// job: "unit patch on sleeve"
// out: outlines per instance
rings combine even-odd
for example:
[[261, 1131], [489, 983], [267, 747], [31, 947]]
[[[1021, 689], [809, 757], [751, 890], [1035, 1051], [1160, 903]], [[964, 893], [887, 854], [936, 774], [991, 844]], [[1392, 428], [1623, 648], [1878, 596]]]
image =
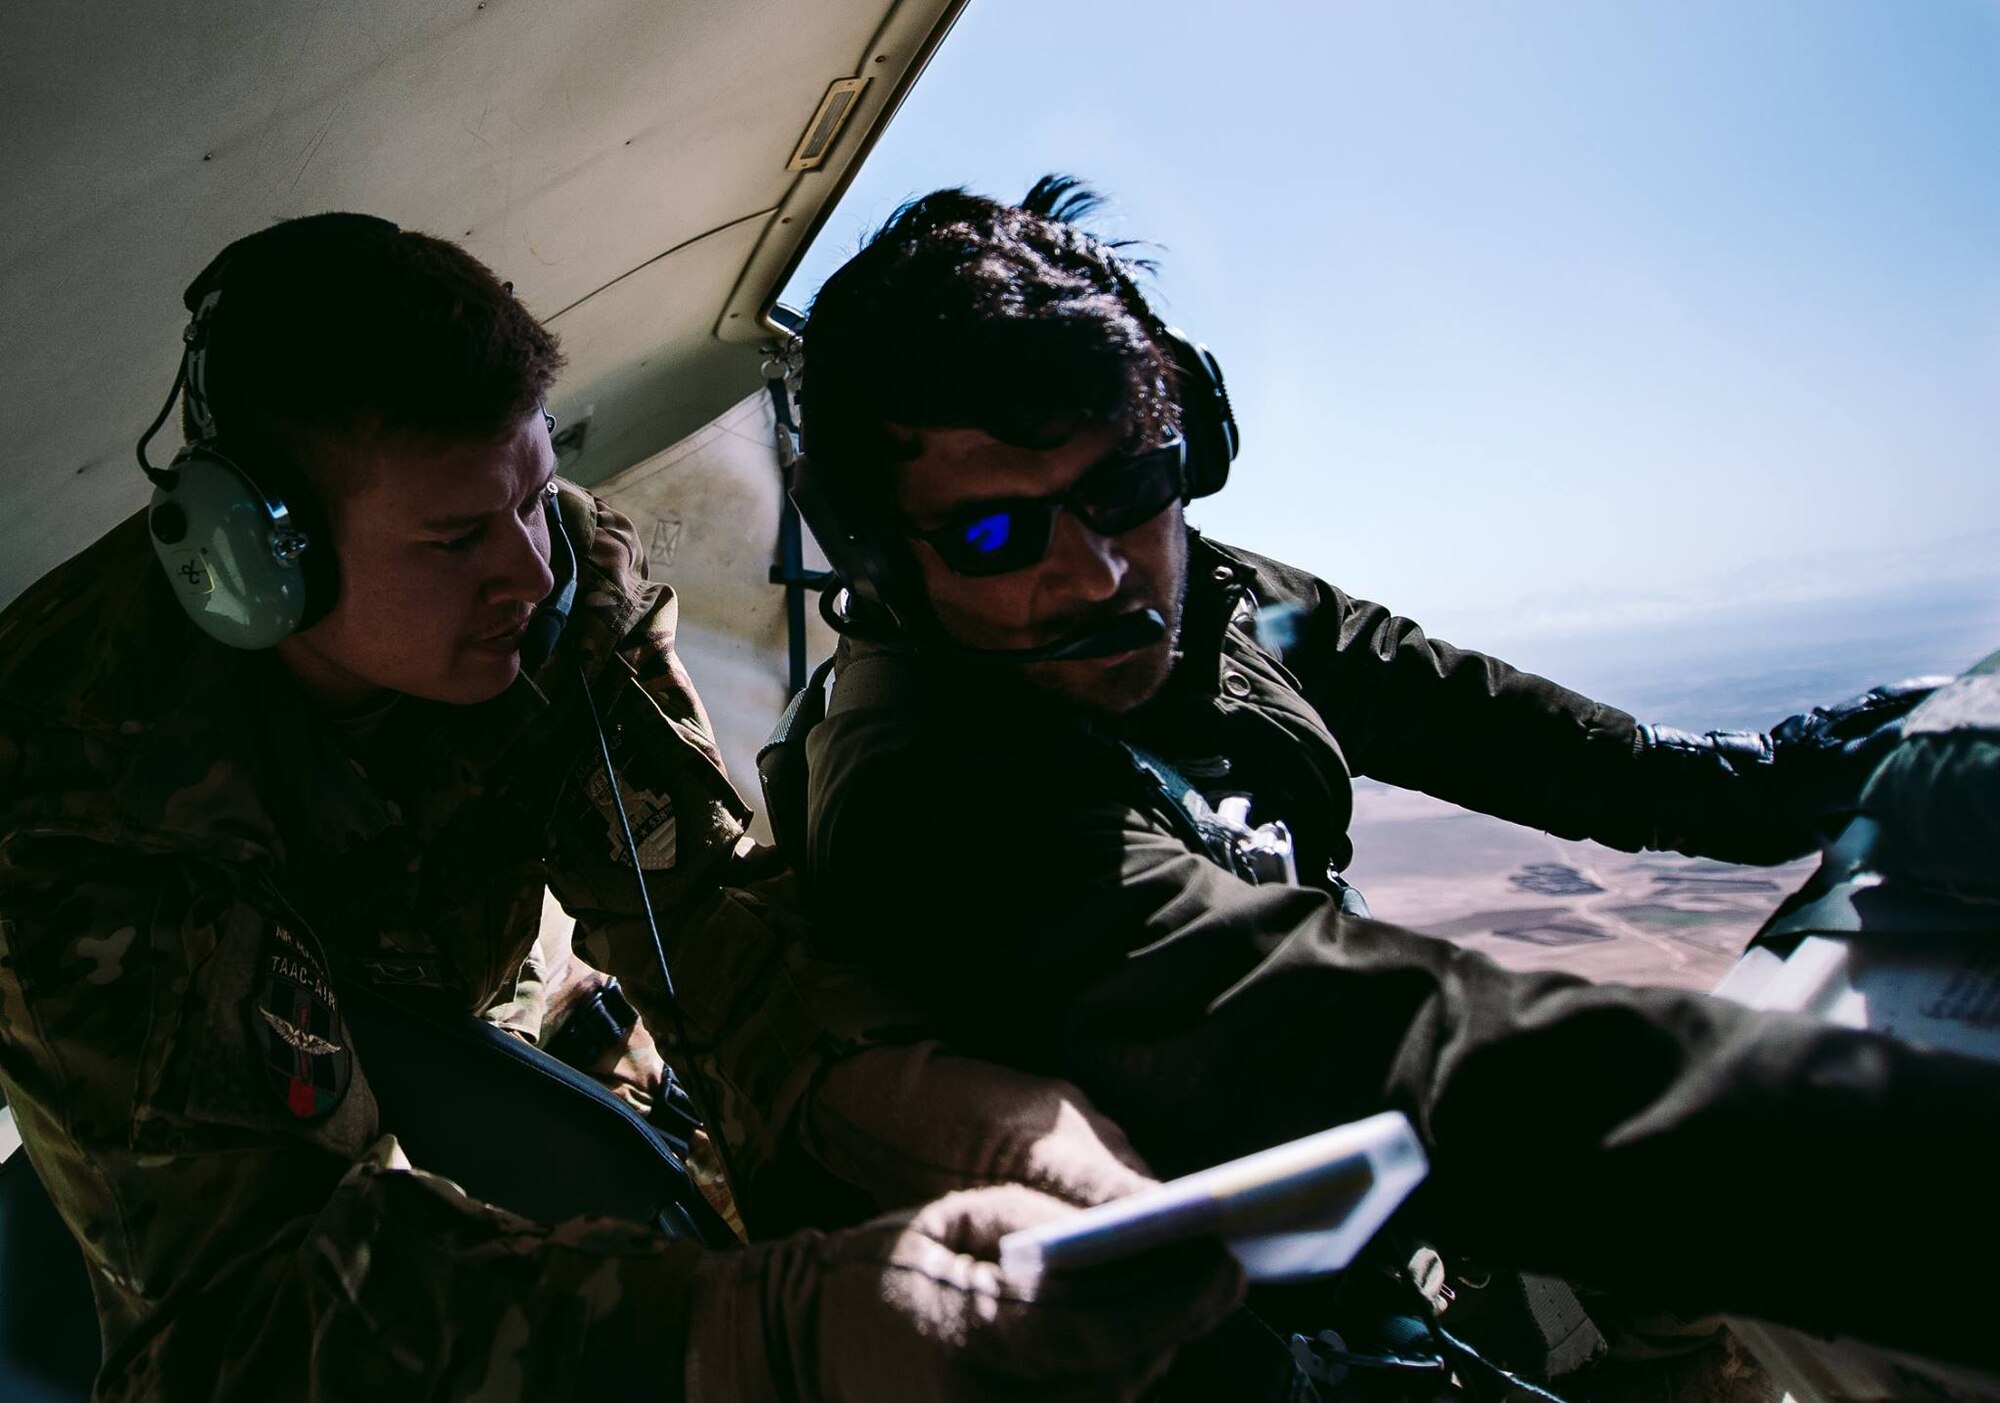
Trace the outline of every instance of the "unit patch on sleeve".
[[263, 1049], [265, 1073], [275, 1093], [293, 1117], [306, 1121], [320, 1120], [338, 1107], [351, 1081], [352, 1055], [334, 991], [326, 974], [324, 961], [309, 936], [301, 937], [274, 923], [267, 937], [262, 957], [262, 975], [247, 1015], [254, 1041]]
[[[647, 870], [670, 870], [676, 863], [678, 837], [674, 806], [663, 784], [659, 789], [649, 788], [643, 776], [635, 778], [625, 757], [619, 757], [613, 747], [618, 769], [618, 789], [637, 849], [640, 868]], [[630, 863], [617, 808], [602, 767], [591, 761], [583, 789], [597, 809], [605, 825], [608, 852], [613, 862], [623, 865]]]

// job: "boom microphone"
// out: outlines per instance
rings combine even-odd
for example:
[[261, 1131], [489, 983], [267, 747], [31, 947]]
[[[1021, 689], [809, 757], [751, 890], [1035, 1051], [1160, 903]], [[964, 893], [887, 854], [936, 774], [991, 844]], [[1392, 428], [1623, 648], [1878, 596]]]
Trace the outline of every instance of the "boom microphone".
[[[925, 646], [952, 660], [977, 665], [1018, 665], [1050, 661], [1080, 660], [1111, 656], [1149, 646], [1167, 636], [1166, 622], [1158, 609], [1142, 608], [1044, 645], [1018, 649], [978, 648], [947, 639], [925, 639]], [[820, 616], [836, 634], [884, 643], [900, 636], [896, 631], [857, 619], [853, 611], [854, 597], [850, 587], [837, 583], [822, 592], [819, 604]]]
[[1165, 618], [1156, 610], [1148, 608], [1122, 615], [1105, 624], [1038, 647], [1015, 649], [984, 649], [954, 643], [949, 650], [953, 659], [982, 664], [1008, 665], [1089, 659], [1112, 656], [1152, 645], [1166, 636]]
[[552, 591], [534, 611], [519, 645], [519, 666], [523, 674], [533, 675], [552, 653], [567, 623], [577, 593], [577, 558], [561, 519], [556, 497], [552, 490], [544, 504], [550, 540], [550, 565], [554, 581]]

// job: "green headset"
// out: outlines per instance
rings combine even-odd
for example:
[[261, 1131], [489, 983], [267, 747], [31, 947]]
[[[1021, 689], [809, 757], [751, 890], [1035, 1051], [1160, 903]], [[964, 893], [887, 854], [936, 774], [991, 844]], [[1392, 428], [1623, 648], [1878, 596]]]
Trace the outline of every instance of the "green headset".
[[[397, 234], [398, 225], [369, 215], [328, 213], [286, 222], [239, 239], [223, 250], [188, 287], [182, 300], [190, 314], [181, 365], [166, 402], [137, 445], [138, 464], [155, 486], [147, 519], [152, 546], [176, 597], [195, 625], [222, 644], [245, 649], [268, 648], [326, 615], [339, 593], [337, 561], [324, 512], [297, 466], [273, 446], [218, 425], [210, 394], [210, 359], [232, 276], [282, 257], [309, 256], [314, 247], [363, 235]], [[145, 451], [183, 392], [195, 436], [163, 470], [150, 465]]]
[[[245, 267], [269, 266], [280, 258], [310, 258], [314, 250], [338, 241], [398, 234], [400, 226], [375, 216], [335, 212], [291, 220], [237, 240], [219, 253], [183, 293], [189, 314], [181, 365], [165, 403], [136, 446], [139, 465], [155, 486], [147, 517], [151, 544], [177, 600], [197, 627], [219, 643], [242, 649], [266, 649], [323, 618], [338, 599], [340, 583], [332, 532], [320, 501], [300, 469], [279, 448], [218, 424], [210, 394], [209, 365], [219, 313], [232, 278], [242, 278]], [[523, 669], [532, 672], [549, 656], [566, 623], [576, 595], [577, 561], [557, 507], [557, 491], [552, 481], [546, 503], [555, 587], [534, 613], [522, 644]], [[183, 393], [195, 435], [164, 469], [152, 467], [145, 453]], [[552, 433], [556, 420], [543, 414]]]

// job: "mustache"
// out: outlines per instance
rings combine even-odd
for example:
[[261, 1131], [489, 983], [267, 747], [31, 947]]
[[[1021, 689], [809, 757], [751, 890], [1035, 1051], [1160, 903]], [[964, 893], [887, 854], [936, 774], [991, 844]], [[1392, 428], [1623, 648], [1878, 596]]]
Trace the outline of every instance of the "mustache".
[[1157, 610], [1171, 621], [1173, 616], [1163, 604], [1137, 594], [1117, 596], [1103, 604], [1047, 622], [1037, 631], [1043, 644], [1053, 643], [1108, 627], [1124, 617], [1150, 608]]

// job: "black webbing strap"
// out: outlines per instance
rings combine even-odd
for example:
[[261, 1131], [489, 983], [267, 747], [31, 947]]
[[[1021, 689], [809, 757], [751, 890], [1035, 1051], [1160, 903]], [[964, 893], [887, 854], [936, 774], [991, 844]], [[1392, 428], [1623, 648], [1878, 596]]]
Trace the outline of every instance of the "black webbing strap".
[[778, 849], [795, 872], [805, 873], [808, 796], [808, 775], [805, 745], [807, 736], [827, 715], [826, 683], [836, 660], [829, 657], [814, 670], [804, 686], [794, 693], [755, 759], [765, 810]]
[[769, 581], [784, 587], [788, 644], [789, 690], [796, 695], [807, 685], [806, 592], [826, 589], [834, 580], [829, 572], [807, 571], [804, 564], [802, 520], [789, 492], [793, 469], [799, 454], [799, 432], [793, 415], [785, 362], [779, 355], [766, 362], [766, 387], [773, 406], [777, 452], [781, 477], [781, 496], [779, 526], [779, 561], [769, 571]]
[[634, 1110], [593, 1079], [469, 1013], [432, 1015], [350, 976], [339, 983], [340, 1010], [379, 1109], [382, 1129], [395, 1135], [416, 1167], [450, 1178], [475, 1198], [540, 1222], [555, 1223], [586, 1214], [616, 1217], [713, 1246], [734, 1245], [734, 1236], [710, 1207], [665, 1137]]

